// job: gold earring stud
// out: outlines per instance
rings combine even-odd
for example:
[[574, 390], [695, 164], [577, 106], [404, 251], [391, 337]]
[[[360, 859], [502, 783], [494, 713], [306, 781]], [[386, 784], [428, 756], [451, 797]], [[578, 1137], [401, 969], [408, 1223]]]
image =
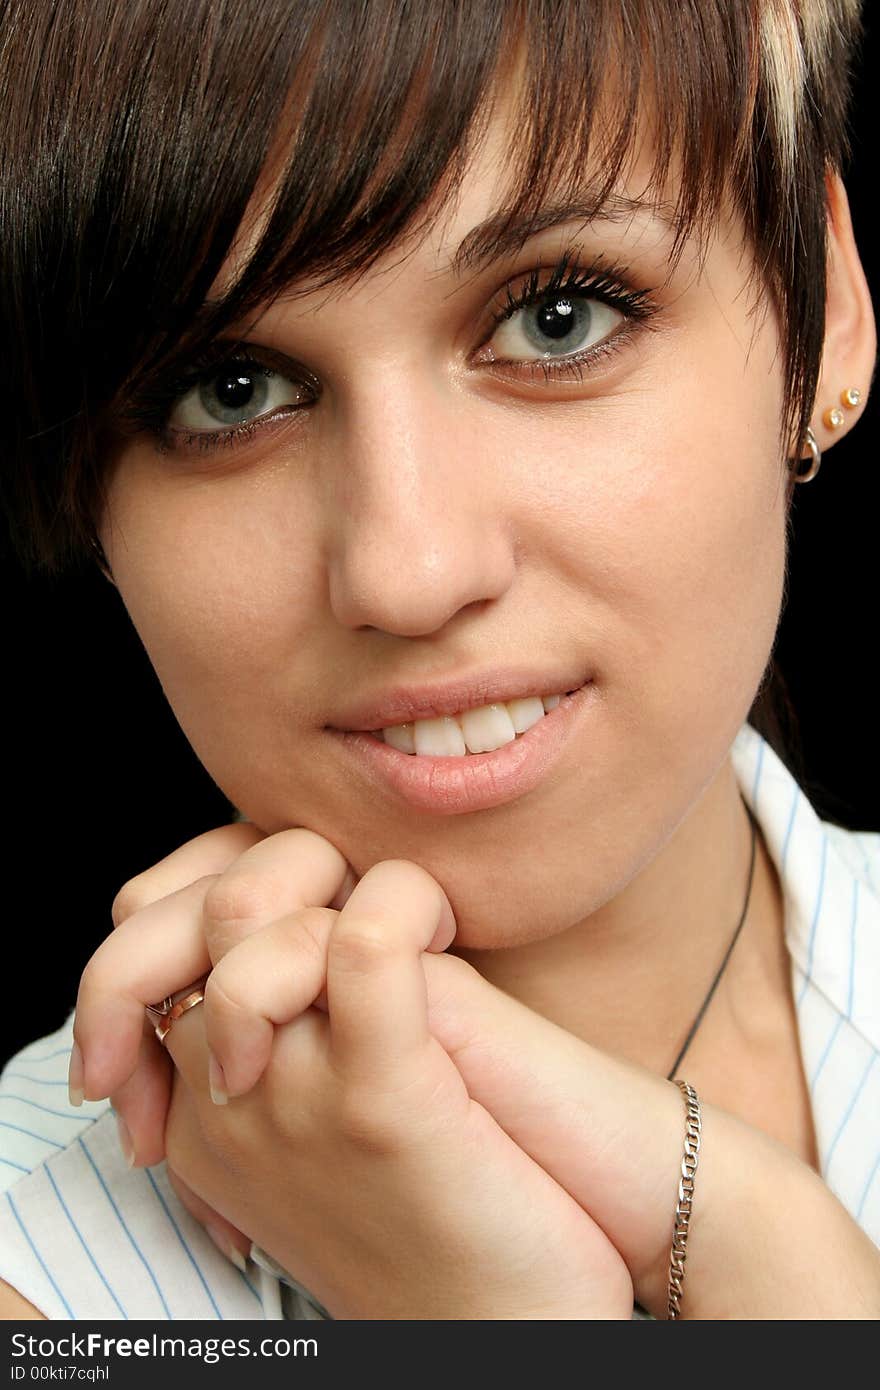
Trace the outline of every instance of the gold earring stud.
[[841, 426], [844, 422], [844, 415], [842, 410], [838, 407], [832, 407], [823, 414], [823, 421], [825, 425], [829, 430], [833, 430]]
[[844, 407], [852, 409], [858, 406], [861, 401], [861, 393], [858, 388], [850, 387], [843, 391], [840, 398], [841, 403]]

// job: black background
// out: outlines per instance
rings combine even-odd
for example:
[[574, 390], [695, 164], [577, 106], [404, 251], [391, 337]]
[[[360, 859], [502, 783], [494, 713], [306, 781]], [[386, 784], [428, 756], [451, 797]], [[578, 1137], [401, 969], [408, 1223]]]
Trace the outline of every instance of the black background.
[[[25, 1043], [58, 1027], [74, 1001], [81, 966], [110, 928], [109, 906], [120, 884], [197, 833], [231, 818], [229, 804], [197, 761], [174, 718], [115, 590], [96, 572], [59, 581], [25, 580], [5, 557], [0, 557], [3, 592], [3, 721], [7, 738], [2, 929], [4, 936], [0, 1061]], [[878, 435], [880, 400], [873, 395], [857, 428], [826, 457], [819, 479], [796, 490], [788, 603], [780, 627], [777, 650], [800, 723], [806, 762], [806, 790], [821, 814], [853, 828], [880, 829], [875, 658], [878, 645]], [[875, 14], [861, 55], [855, 107], [853, 158], [847, 179], [858, 240], [876, 304], [880, 301], [880, 263], [875, 209], [878, 21]], [[750, 426], [744, 401], [743, 432]]]

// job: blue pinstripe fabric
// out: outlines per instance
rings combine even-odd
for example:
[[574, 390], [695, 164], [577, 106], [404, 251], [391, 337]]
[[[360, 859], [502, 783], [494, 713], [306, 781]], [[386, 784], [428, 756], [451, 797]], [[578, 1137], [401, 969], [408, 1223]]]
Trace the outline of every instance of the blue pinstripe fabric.
[[0, 1128], [8, 1129], [38, 1140], [43, 1143], [62, 1149], [64, 1145], [55, 1140], [20, 1126], [0, 1120]]
[[108, 1201], [132, 1248], [144, 1267], [156, 1291], [167, 1319], [171, 1321], [172, 1315], [159, 1281], [149, 1260], [143, 1252], [125, 1220], [115, 1199], [91, 1152], [79, 1137], [77, 1141], [92, 1169]]
[[26, 1242], [63, 1307], [68, 1318], [75, 1319], [75, 1314], [61, 1292], [52, 1275], [51, 1271], [36, 1246], [27, 1225], [23, 1222], [12, 1196], [8, 1191], [6, 1196], [9, 1209]]
[[13, 1169], [23, 1173], [28, 1173], [31, 1171], [28, 1166], [18, 1163], [12, 1160], [0, 1157], [0, 1162]]
[[[74, 1109], [66, 1104], [66, 1068], [72, 1034], [69, 1019], [63, 1028], [15, 1056], [0, 1078], [0, 1194], [0, 1274], [51, 1318], [246, 1319], [277, 1315], [280, 1270], [254, 1249], [245, 1277], [221, 1255], [175, 1197], [162, 1164], [149, 1171], [128, 1170], [120, 1154], [113, 1115], [105, 1102]], [[733, 746], [733, 763], [743, 795], [756, 816], [784, 889], [786, 942], [790, 956], [804, 1074], [808, 1082], [823, 1177], [856, 1221], [880, 1245], [880, 840], [880, 833], [847, 831], [821, 820], [773, 751], [749, 726], [742, 728]], [[322, 1315], [293, 1281], [283, 1291], [283, 1316], [308, 1320]]]
[[[6, 1092], [5, 1089], [0, 1089], [0, 1102], [12, 1102], [35, 1109], [45, 1114], [82, 1124], [83, 1117], [78, 1110], [54, 1110], [41, 1105], [29, 1098], [13, 1092]], [[95, 1123], [94, 1117], [88, 1116], [86, 1118], [88, 1123]], [[6, 1073], [3, 1073], [3, 1082], [6, 1082]], [[69, 1057], [69, 1048], [64, 1055]]]
[[170, 1224], [185, 1254], [203, 1287], [217, 1318], [223, 1320], [223, 1315], [213, 1295], [203, 1272], [194, 1257], [168, 1205], [165, 1201], [152, 1174], [147, 1171], [147, 1176], [159, 1202], [166, 1214]]
[[22, 1052], [17, 1055], [17, 1060], [19, 1064], [40, 1064], [55, 1060], [60, 1056], [69, 1057], [68, 1049], [62, 1048], [54, 1051], [48, 1054], [39, 1056], [33, 1056], [28, 1053]]
[[121, 1318], [126, 1319], [128, 1315], [116, 1296], [109, 1282], [97, 1262], [88, 1243], [65, 1202], [50, 1168], [47, 1166], [46, 1173], [64, 1214], [75, 1233], [83, 1250], [117, 1307]]
[[797, 1002], [800, 1004], [812, 978], [812, 967], [813, 955], [816, 933], [819, 923], [824, 896], [828, 843], [827, 836], [823, 835], [821, 845], [821, 856], [818, 885], [816, 891], [814, 906], [807, 950], [807, 963], [803, 981]]

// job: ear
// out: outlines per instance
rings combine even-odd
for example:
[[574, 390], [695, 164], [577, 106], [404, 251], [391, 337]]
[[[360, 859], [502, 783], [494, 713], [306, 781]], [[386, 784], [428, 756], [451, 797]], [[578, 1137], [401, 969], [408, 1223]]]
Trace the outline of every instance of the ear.
[[[811, 425], [820, 448], [823, 452], [845, 434], [861, 417], [874, 371], [877, 347], [875, 321], [870, 293], [854, 239], [848, 199], [839, 174], [829, 174], [827, 181], [828, 213], [828, 242], [825, 340], [819, 381]], [[842, 401], [842, 394], [852, 387], [859, 393], [859, 403], [854, 407]]]

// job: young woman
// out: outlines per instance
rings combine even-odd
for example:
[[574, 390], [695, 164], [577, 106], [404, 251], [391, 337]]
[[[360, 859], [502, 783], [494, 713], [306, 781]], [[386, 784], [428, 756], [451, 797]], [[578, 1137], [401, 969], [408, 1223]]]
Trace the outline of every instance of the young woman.
[[[875, 365], [875, 327], [840, 178], [856, 0], [680, 0], [443, 4], [191, 0], [186, 21], [138, 0], [67, 3], [6, 7], [2, 43], [8, 136], [4, 326], [18, 346], [4, 374], [8, 505], [33, 560], [51, 568], [89, 546], [120, 593], [188, 739], [242, 820], [198, 838], [125, 887], [114, 904], [115, 931], [86, 967], [74, 1024], [22, 1053], [3, 1073], [5, 1190], [0, 1226], [6, 1317], [630, 1318], [634, 1301], [656, 1317], [872, 1317], [880, 1313], [880, 838], [823, 824], [757, 728], [782, 598], [790, 499], [859, 416]], [[70, 1107], [44, 1098], [69, 1057]]]

